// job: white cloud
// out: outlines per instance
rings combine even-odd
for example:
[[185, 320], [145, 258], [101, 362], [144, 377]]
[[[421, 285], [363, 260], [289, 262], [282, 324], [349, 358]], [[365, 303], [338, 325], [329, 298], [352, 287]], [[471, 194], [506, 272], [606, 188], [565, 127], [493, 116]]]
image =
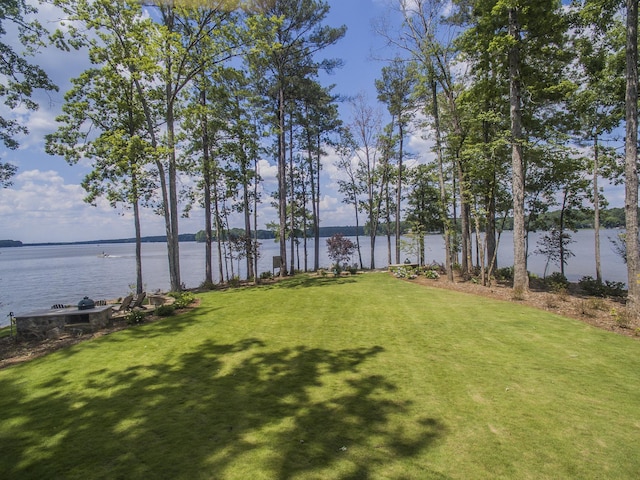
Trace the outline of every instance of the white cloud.
[[[56, 171], [29, 170], [19, 173], [14, 179], [14, 187], [0, 190], [0, 224], [2, 224], [3, 237], [30, 243], [89, 240], [117, 238], [129, 238], [134, 236], [132, 213], [128, 211], [112, 209], [105, 200], [99, 200], [96, 207], [91, 206], [82, 201], [86, 193], [79, 184], [67, 183]], [[153, 235], [162, 234], [162, 219], [148, 210], [143, 210], [143, 228], [148, 231], [144, 235]]]

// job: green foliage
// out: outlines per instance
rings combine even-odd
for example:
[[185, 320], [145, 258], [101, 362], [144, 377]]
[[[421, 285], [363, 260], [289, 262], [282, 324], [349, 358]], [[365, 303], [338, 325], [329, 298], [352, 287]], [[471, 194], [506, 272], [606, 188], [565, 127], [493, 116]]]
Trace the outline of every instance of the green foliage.
[[404, 266], [395, 267], [391, 270], [396, 278], [415, 279], [418, 275], [418, 269], [414, 267], [408, 266]]
[[599, 282], [591, 276], [585, 276], [580, 279], [578, 283], [582, 291], [589, 296], [600, 297], [623, 297], [626, 295], [626, 291], [624, 282], [609, 281]]
[[495, 278], [499, 281], [511, 281], [513, 280], [514, 268], [513, 266], [508, 266], [510, 267], [505, 267], [499, 268], [495, 270]]
[[189, 306], [195, 300], [195, 296], [192, 292], [188, 291], [183, 291], [179, 292], [169, 292], [167, 295], [175, 299], [173, 306], [177, 309], [185, 308]]
[[562, 273], [558, 272], [554, 272], [550, 275], [544, 279], [546, 287], [555, 292], [565, 290], [569, 287], [569, 282], [567, 279]]
[[262, 273], [261, 271], [259, 278], [263, 280], [267, 280], [273, 278], [273, 273], [270, 271], [263, 271]]
[[166, 317], [174, 315], [176, 309], [175, 304], [171, 304], [173, 305], [161, 305], [157, 307], [154, 311], [154, 314], [161, 317]]
[[217, 286], [213, 283], [205, 280], [200, 284], [199, 288], [203, 290], [214, 290], [216, 287]]
[[132, 325], [137, 325], [141, 324], [145, 321], [147, 314], [146, 310], [138, 309], [134, 309], [127, 313], [125, 318], [126, 322]]
[[428, 269], [424, 271], [424, 276], [429, 279], [439, 279], [440, 277], [440, 273], [436, 270], [432, 269]]

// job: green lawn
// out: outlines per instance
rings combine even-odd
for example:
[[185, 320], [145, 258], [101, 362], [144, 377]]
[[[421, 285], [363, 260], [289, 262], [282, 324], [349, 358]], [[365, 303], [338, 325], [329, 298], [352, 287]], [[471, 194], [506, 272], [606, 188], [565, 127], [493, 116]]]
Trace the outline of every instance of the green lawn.
[[200, 307], [186, 314], [115, 333], [0, 372], [0, 477], [8, 479], [288, 479], [631, 479], [640, 478], [640, 342], [520, 305], [419, 286], [374, 273], [337, 279], [300, 276], [273, 286], [204, 293]]

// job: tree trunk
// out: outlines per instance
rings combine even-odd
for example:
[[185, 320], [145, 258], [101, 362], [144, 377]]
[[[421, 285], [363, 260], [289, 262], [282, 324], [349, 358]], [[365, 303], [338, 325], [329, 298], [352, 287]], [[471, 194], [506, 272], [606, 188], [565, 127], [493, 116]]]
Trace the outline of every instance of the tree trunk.
[[[136, 267], [136, 293], [139, 294], [143, 292], [142, 264], [141, 255], [141, 232], [139, 208], [139, 204], [136, 193], [136, 197], [133, 202], [134, 218], [135, 234], [136, 238], [135, 245]], [[135, 176], [132, 180], [135, 184]]]
[[314, 240], [314, 244], [315, 248], [313, 262], [315, 272], [320, 268], [320, 162], [321, 160], [320, 155], [322, 151], [320, 144], [320, 133], [318, 133], [318, 147], [316, 168], [315, 195], [315, 204], [313, 218]]
[[279, 223], [279, 239], [281, 263], [280, 266], [280, 277], [285, 277], [287, 273], [286, 270], [287, 262], [286, 239], [286, 226], [287, 216], [286, 207], [287, 197], [286, 174], [286, 148], [285, 125], [285, 110], [284, 91], [281, 84], [279, 91], [278, 110], [278, 126], [279, 130], [278, 135], [278, 187]]
[[223, 236], [222, 227], [220, 220], [221, 216], [218, 201], [219, 197], [218, 186], [218, 178], [217, 167], [213, 179], [213, 190], [215, 217], [215, 223], [217, 246], [219, 269], [219, 283], [223, 283], [225, 278], [224, 274], [223, 265], [224, 261], [222, 247]]
[[[174, 116], [174, 108], [173, 101], [169, 99], [167, 106], [166, 118], [167, 122], [167, 139], [169, 154], [168, 175], [169, 207], [170, 217], [169, 229], [167, 232], [167, 240], [169, 263], [170, 286], [172, 291], [182, 291], [182, 285], [180, 275], [179, 244], [178, 213], [177, 170], [177, 165], [175, 145]], [[170, 86], [167, 84], [167, 95], [170, 95]]]
[[596, 133], [594, 136], [594, 156], [593, 179], [594, 211], [594, 224], [595, 246], [595, 257], [596, 279], [598, 283], [602, 283], [601, 260], [600, 233], [600, 208], [598, 184], [599, 170], [599, 152], [598, 137]]
[[563, 200], [560, 212], [559, 221], [559, 233], [558, 231], [559, 239], [560, 268], [561, 269], [560, 273], [565, 278], [565, 246], [564, 239], [565, 217], [567, 199], [569, 194], [567, 189], [565, 188], [563, 195]]
[[[203, 161], [202, 167], [203, 171], [204, 200], [205, 218], [205, 282], [209, 284], [213, 284], [212, 267], [212, 236], [211, 213], [211, 179], [209, 151], [208, 121], [206, 113], [201, 119], [202, 125]], [[201, 106], [206, 108], [206, 91], [204, 87], [201, 92]]]
[[[391, 233], [390, 210], [390, 200], [389, 181], [388, 177], [385, 183], [385, 214], [386, 228], [385, 228], [387, 243], [387, 263], [392, 265]], [[398, 240], [396, 237], [396, 243]], [[396, 263], [400, 263], [399, 261]], [[388, 162], [387, 167], [388, 169]]]
[[627, 14], [626, 78], [625, 114], [626, 118], [625, 165], [625, 208], [626, 230], [626, 243], [628, 286], [627, 308], [631, 318], [638, 318], [640, 314], [640, 286], [638, 276], [638, 175], [637, 167], [638, 115], [638, 37], [637, 29], [638, 21], [638, 0], [626, 0]]
[[295, 265], [295, 243], [296, 239], [295, 228], [295, 218], [296, 214], [295, 201], [295, 187], [294, 166], [293, 143], [293, 114], [290, 114], [289, 135], [289, 159], [290, 193], [290, 223], [289, 227], [290, 233], [290, 275], [293, 275], [296, 270]]
[[451, 283], [454, 279], [453, 274], [453, 265], [452, 248], [450, 223], [448, 213], [448, 205], [444, 172], [441, 135], [437, 94], [437, 83], [434, 78], [431, 82], [432, 103], [435, 135], [436, 139], [436, 152], [438, 164], [438, 177], [440, 193], [440, 207], [443, 224], [445, 247], [445, 268], [448, 279]]
[[513, 45], [509, 50], [508, 57], [509, 63], [510, 107], [512, 146], [512, 184], [514, 225], [513, 230], [514, 254], [514, 273], [513, 290], [518, 294], [523, 294], [527, 292], [529, 287], [527, 268], [525, 229], [524, 197], [525, 189], [525, 170], [521, 140], [522, 136], [521, 90], [520, 75], [520, 27], [518, 21], [518, 11], [512, 7], [509, 11], [509, 33], [513, 40]]
[[470, 211], [469, 199], [466, 190], [466, 186], [465, 175], [459, 155], [456, 155], [456, 163], [458, 172], [459, 194], [460, 198], [461, 250], [461, 273], [466, 278], [471, 272], [472, 263], [471, 254], [472, 244], [471, 246]]
[[398, 121], [399, 135], [398, 169], [396, 199], [395, 238], [395, 252], [396, 264], [401, 263], [400, 256], [400, 245], [401, 213], [402, 191], [403, 159], [403, 142], [404, 130], [402, 122], [402, 117], [400, 114]]
[[254, 273], [254, 284], [258, 284], [259, 279], [258, 258], [259, 258], [258, 251], [258, 197], [259, 199], [258, 186], [259, 173], [258, 164], [259, 160], [257, 156], [254, 159], [254, 178], [253, 215], [254, 237], [254, 241], [252, 245], [253, 251]]

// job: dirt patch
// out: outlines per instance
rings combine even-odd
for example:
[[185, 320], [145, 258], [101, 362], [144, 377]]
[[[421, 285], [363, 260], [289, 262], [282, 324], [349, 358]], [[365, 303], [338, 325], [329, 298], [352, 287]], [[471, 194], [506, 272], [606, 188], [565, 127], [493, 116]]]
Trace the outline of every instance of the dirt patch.
[[522, 298], [514, 298], [514, 293], [510, 284], [498, 283], [489, 287], [459, 278], [452, 282], [444, 278], [433, 280], [421, 276], [407, 281], [424, 285], [467, 293], [500, 300], [519, 303], [567, 317], [576, 319], [596, 327], [640, 340], [640, 321], [627, 321], [624, 300], [620, 299], [588, 297], [582, 294], [576, 285], [571, 284], [566, 291], [553, 292], [545, 291], [542, 286], [533, 283], [529, 292]]

